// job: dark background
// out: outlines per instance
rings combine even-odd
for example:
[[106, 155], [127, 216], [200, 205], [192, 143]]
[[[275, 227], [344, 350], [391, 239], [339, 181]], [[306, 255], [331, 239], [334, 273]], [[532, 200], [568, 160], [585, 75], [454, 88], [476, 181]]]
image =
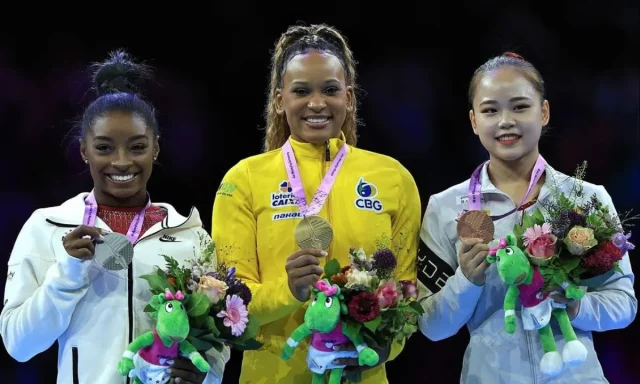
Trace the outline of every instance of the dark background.
[[[640, 193], [640, 160], [638, 38], [640, 34], [638, 6], [612, 1], [604, 2], [519, 5], [490, 1], [437, 4], [363, 3], [312, 3], [254, 5], [243, 1], [218, 6], [185, 4], [157, 5], [152, 9], [163, 16], [152, 16], [149, 9], [112, 11], [106, 9], [73, 23], [73, 34], [24, 27], [16, 34], [0, 34], [0, 127], [2, 134], [0, 157], [0, 285], [4, 286], [6, 263], [19, 230], [35, 209], [59, 204], [93, 185], [70, 134], [72, 122], [93, 98], [85, 69], [89, 63], [104, 60], [108, 51], [121, 47], [156, 67], [156, 84], [147, 91], [158, 111], [162, 133], [160, 158], [148, 187], [154, 201], [168, 201], [185, 214], [193, 204], [198, 207], [209, 230], [214, 193], [227, 169], [243, 158], [260, 152], [270, 49], [287, 26], [300, 20], [333, 24], [346, 35], [359, 62], [360, 114], [366, 125], [360, 128], [360, 147], [390, 155], [401, 161], [415, 177], [425, 209], [429, 196], [465, 179], [486, 156], [468, 121], [467, 86], [474, 69], [491, 56], [513, 49], [534, 63], [544, 76], [551, 106], [551, 132], [541, 141], [541, 152], [556, 169], [570, 174], [583, 159], [588, 161], [587, 181], [606, 186], [619, 212], [636, 207]], [[408, 375], [412, 382], [458, 383], [468, 333], [465, 327], [457, 336], [434, 344], [417, 333], [397, 360], [388, 365], [390, 383], [401, 383], [401, 375]], [[636, 321], [629, 328], [595, 335], [597, 351], [610, 383], [636, 383], [640, 368], [640, 327]], [[26, 363], [18, 364], [1, 348], [2, 382], [54, 383], [57, 350], [55, 346]], [[241, 354], [234, 353], [225, 373], [225, 383], [237, 383]], [[631, 254], [632, 266], [640, 269], [637, 250]]]

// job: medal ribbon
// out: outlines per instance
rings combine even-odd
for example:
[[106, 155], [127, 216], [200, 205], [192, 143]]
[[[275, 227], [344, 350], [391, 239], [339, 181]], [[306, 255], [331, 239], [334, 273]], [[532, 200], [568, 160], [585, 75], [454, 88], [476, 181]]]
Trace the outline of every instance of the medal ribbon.
[[[129, 241], [134, 244], [141, 234], [145, 212], [151, 206], [151, 200], [147, 194], [147, 204], [141, 211], [137, 213], [131, 223], [126, 236]], [[98, 206], [93, 192], [93, 190], [85, 200], [85, 211], [83, 220], [83, 224], [89, 226], [93, 227], [97, 216]]]
[[[532, 171], [529, 187], [521, 202], [512, 210], [504, 214], [497, 216], [491, 216], [492, 220], [496, 220], [501, 219], [514, 213], [525, 203], [533, 190], [534, 187], [540, 179], [545, 171], [546, 162], [543, 157], [539, 155]], [[468, 192], [468, 196], [469, 210], [481, 210], [481, 173], [484, 163], [482, 163], [476, 168], [471, 177]]]
[[327, 173], [323, 179], [319, 188], [315, 194], [310, 204], [307, 204], [305, 193], [299, 170], [292, 147], [288, 139], [282, 148], [282, 151], [286, 169], [293, 193], [296, 199], [300, 212], [304, 216], [313, 215], [317, 215], [320, 211], [326, 200], [348, 153], [346, 144], [344, 144], [334, 159]]

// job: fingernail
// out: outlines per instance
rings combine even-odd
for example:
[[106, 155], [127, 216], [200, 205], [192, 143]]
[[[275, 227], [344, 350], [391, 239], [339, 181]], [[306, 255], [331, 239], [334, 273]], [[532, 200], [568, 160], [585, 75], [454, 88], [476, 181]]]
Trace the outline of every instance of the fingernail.
[[325, 251], [322, 251], [321, 254], [322, 256], [326, 256], [329, 254]]
[[333, 350], [336, 351], [340, 350], [340, 346], [333, 346]]

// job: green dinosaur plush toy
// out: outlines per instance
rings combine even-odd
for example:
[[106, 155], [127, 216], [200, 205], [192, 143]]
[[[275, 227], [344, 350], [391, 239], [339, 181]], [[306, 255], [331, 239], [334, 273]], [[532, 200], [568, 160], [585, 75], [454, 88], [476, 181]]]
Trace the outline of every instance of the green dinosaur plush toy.
[[[516, 303], [519, 298], [522, 305], [521, 316], [524, 330], [538, 330], [545, 353], [540, 363], [540, 368], [542, 373], [549, 376], [555, 376], [561, 373], [566, 365], [578, 365], [586, 361], [587, 351], [583, 344], [578, 340], [570, 321], [564, 305], [557, 305], [550, 296], [551, 292], [543, 293], [544, 280], [541, 271], [544, 267], [539, 267], [531, 264], [528, 257], [517, 245], [517, 238], [513, 235], [508, 235], [502, 238], [498, 246], [490, 250], [487, 261], [496, 264], [499, 275], [504, 282], [509, 285], [504, 302], [506, 332], [514, 334], [516, 325], [515, 313]], [[563, 281], [553, 281], [565, 289], [565, 296], [569, 299], [581, 299], [585, 294], [584, 290], [571, 283]], [[552, 314], [556, 318], [566, 343], [561, 355], [558, 351], [550, 323]]]
[[150, 302], [150, 306], [157, 311], [150, 315], [157, 320], [156, 328], [138, 337], [132, 342], [124, 353], [118, 365], [118, 371], [121, 375], [135, 378], [134, 383], [139, 384], [152, 382], [162, 384], [167, 383], [170, 378], [168, 369], [179, 354], [188, 357], [200, 371], [206, 372], [210, 369], [210, 365], [197, 351], [191, 343], [186, 340], [190, 330], [188, 316], [183, 304], [184, 297], [180, 290], [174, 295], [167, 289], [164, 294], [155, 295]]
[[[314, 298], [305, 312], [304, 323], [297, 328], [288, 339], [282, 350], [281, 355], [284, 360], [290, 359], [299, 343], [311, 335], [311, 342], [309, 346], [307, 357], [307, 365], [313, 373], [312, 384], [325, 384], [325, 372], [329, 371], [329, 384], [340, 384], [344, 366], [331, 365], [333, 360], [341, 358], [358, 358], [360, 365], [374, 366], [380, 360], [377, 352], [367, 346], [361, 334], [348, 327], [344, 327], [340, 316], [347, 313], [347, 307], [338, 285], [331, 285], [327, 279], [322, 279], [316, 283], [313, 290]], [[345, 344], [350, 342], [356, 346], [357, 351], [334, 351], [333, 346]]]

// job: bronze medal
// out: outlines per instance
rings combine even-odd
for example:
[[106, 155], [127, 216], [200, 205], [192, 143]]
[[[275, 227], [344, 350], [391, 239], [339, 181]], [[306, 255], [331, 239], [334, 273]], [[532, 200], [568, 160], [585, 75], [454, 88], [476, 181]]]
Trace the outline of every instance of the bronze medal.
[[333, 238], [333, 231], [329, 222], [321, 217], [317, 216], [305, 216], [298, 224], [295, 231], [295, 239], [297, 244], [303, 249], [308, 249], [327, 250]]
[[462, 215], [458, 220], [457, 229], [457, 234], [460, 239], [464, 241], [465, 240], [476, 238], [482, 239], [483, 243], [489, 244], [494, 238], [494, 232], [495, 230], [493, 221], [487, 214], [482, 211], [475, 210], [471, 210]]

